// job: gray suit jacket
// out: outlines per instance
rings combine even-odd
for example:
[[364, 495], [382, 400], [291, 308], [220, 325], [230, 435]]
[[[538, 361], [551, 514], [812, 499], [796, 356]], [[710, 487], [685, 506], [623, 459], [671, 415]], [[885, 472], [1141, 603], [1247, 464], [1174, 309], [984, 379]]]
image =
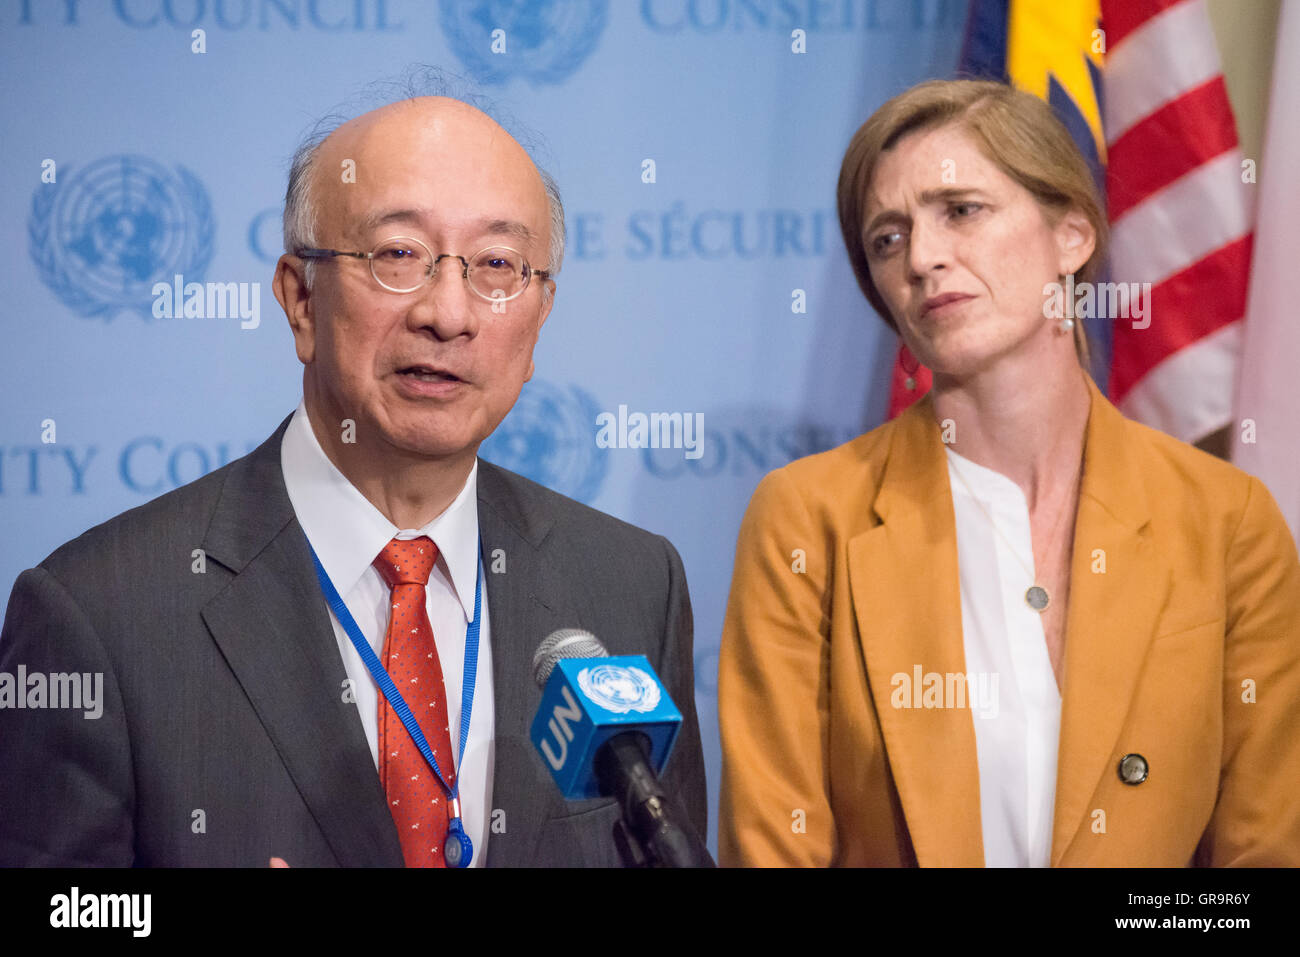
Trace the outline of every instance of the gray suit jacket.
[[[273, 854], [296, 866], [402, 866], [400, 846], [355, 705], [342, 700], [345, 672], [303, 534], [284, 487], [279, 449], [288, 418], [261, 447], [211, 474], [89, 530], [16, 579], [0, 639], [0, 673], [103, 673], [103, 715], [89, 720], [81, 710], [0, 709], [0, 864], [265, 866]], [[672, 799], [703, 837], [706, 832], [706, 790], [693, 691], [692, 616], [681, 559], [667, 540], [602, 514], [481, 460], [478, 475], [479, 518], [490, 616], [495, 699], [494, 823], [486, 852], [489, 866], [619, 865], [611, 833], [619, 812], [610, 800], [564, 802], [527, 737], [541, 695], [530, 674], [532, 652], [543, 637], [559, 627], [586, 627], [615, 654], [644, 653], [659, 673], [685, 719], [663, 780]], [[505, 551], [505, 573], [490, 572], [496, 549]], [[206, 552], [206, 571], [195, 573], [193, 550]]]

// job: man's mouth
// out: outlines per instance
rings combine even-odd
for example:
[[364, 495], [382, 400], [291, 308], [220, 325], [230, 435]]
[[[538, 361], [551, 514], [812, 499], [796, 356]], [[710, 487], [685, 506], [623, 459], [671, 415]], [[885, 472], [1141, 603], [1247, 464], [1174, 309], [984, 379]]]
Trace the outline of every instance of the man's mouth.
[[448, 371], [427, 365], [414, 365], [399, 369], [397, 374], [426, 382], [458, 382], [463, 380]]

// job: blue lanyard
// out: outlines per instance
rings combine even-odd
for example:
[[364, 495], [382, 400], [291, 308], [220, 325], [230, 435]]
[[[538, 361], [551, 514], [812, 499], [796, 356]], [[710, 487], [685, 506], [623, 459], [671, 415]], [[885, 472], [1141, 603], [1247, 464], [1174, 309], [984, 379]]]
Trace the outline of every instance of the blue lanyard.
[[[309, 546], [320, 584], [328, 603], [390, 705], [401, 720], [452, 801], [455, 808], [454, 821], [459, 823], [458, 802], [459, 774], [453, 786], [448, 786], [423, 733], [409, 708], [345, 605], [309, 542]], [[482, 590], [481, 563], [476, 573], [474, 614], [466, 629], [458, 766], [462, 767], [472, 712], [477, 666]]]

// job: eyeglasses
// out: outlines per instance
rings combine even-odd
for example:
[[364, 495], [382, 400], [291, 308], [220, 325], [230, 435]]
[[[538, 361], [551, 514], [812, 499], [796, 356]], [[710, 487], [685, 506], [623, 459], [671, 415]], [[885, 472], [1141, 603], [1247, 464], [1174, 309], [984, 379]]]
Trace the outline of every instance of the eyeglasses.
[[370, 253], [311, 248], [298, 249], [294, 255], [307, 259], [331, 259], [339, 255], [368, 260], [372, 276], [381, 287], [394, 293], [405, 293], [417, 290], [437, 275], [439, 262], [445, 258], [459, 259], [462, 264], [462, 276], [476, 295], [493, 303], [510, 301], [523, 293], [533, 276], [543, 280], [550, 278], [549, 271], [532, 269], [520, 252], [510, 247], [494, 246], [483, 249], [467, 260], [459, 255], [444, 253], [436, 257], [424, 243], [411, 237], [393, 237], [379, 242]]

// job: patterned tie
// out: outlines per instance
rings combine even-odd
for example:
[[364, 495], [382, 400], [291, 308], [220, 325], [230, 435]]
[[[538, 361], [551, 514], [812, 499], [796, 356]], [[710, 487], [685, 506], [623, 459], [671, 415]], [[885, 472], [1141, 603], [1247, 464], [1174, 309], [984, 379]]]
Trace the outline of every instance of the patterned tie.
[[[428, 536], [407, 540], [393, 539], [372, 563], [391, 590], [391, 612], [381, 660], [421, 728], [448, 785], [454, 784], [454, 762], [442, 670], [426, 610], [426, 584], [439, 552]], [[451, 814], [444, 790], [396, 713], [381, 692], [378, 704], [378, 740], [380, 777], [400, 839], [406, 867], [445, 867], [443, 841]]]

